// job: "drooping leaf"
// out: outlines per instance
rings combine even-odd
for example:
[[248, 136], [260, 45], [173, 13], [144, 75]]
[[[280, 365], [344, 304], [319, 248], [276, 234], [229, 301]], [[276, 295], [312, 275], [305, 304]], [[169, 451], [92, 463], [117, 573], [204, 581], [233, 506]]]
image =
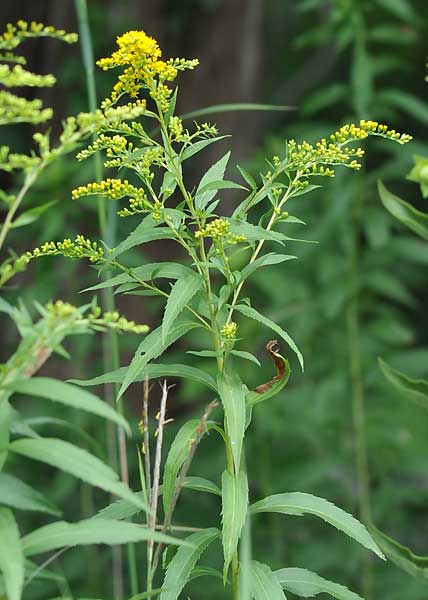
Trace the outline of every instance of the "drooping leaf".
[[46, 498], [38, 491], [34, 489], [30, 486], [13, 476], [2, 472], [0, 475], [0, 505], [6, 505], [15, 508], [28, 511], [37, 511], [58, 516], [62, 513]]
[[178, 263], [168, 262], [152, 263], [135, 268], [129, 269], [129, 272], [119, 274], [93, 286], [83, 289], [84, 292], [108, 288], [130, 283], [134, 283], [140, 281], [150, 281], [157, 278], [177, 279], [187, 274], [192, 272], [190, 268], [184, 265]]
[[30, 556], [66, 546], [101, 544], [114, 545], [151, 540], [168, 544], [181, 545], [183, 541], [147, 528], [135, 523], [123, 521], [117, 521], [109, 519], [94, 518], [80, 521], [76, 523], [70, 523], [63, 521], [56, 522], [42, 527], [30, 533], [22, 539], [22, 544], [25, 555]]
[[385, 208], [397, 219], [425, 240], [428, 240], [428, 215], [416, 209], [411, 205], [392, 193], [383, 185], [382, 181], [378, 181], [378, 189], [381, 200]]
[[276, 371], [276, 375], [269, 381], [260, 385], [253, 390], [247, 392], [246, 397], [247, 406], [251, 407], [257, 404], [277, 395], [285, 386], [288, 382], [291, 373], [291, 369], [288, 360], [283, 357], [278, 351], [278, 345], [277, 340], [271, 340], [266, 344], [266, 348], [274, 364]]
[[118, 475], [108, 466], [99, 459], [85, 450], [65, 441], [54, 438], [35, 438], [30, 439], [20, 439], [12, 442], [9, 446], [10, 451], [50, 465], [74, 476], [94, 486], [128, 500], [141, 510], [146, 510], [146, 506], [139, 496], [133, 493], [123, 482], [119, 481]]
[[287, 255], [281, 255], [274, 253], [268, 253], [258, 258], [254, 261], [245, 266], [241, 273], [241, 281], [247, 279], [251, 275], [258, 269], [263, 266], [277, 264], [281, 263], [288, 260], [297, 259], [297, 256]]
[[13, 386], [14, 392], [46, 399], [56, 402], [103, 417], [117, 423], [130, 433], [130, 428], [128, 423], [124, 417], [119, 414], [116, 410], [93, 394], [71, 384], [60, 381], [56, 379], [44, 377], [32, 377], [32, 378], [16, 382]]
[[131, 362], [123, 379], [121, 387], [119, 391], [119, 398], [136, 379], [141, 371], [150, 361], [159, 357], [168, 347], [192, 329], [198, 326], [198, 323], [187, 321], [177, 321], [171, 326], [165, 339], [162, 338], [162, 327], [159, 327], [151, 332], [141, 343], [136, 352]]
[[212, 105], [181, 115], [181, 118], [186, 119], [191, 119], [209, 114], [215, 114], [217, 113], [221, 114], [225, 112], [234, 111], [240, 112], [243, 111], [278, 111], [282, 112], [286, 111], [295, 110], [295, 107], [291, 106], [253, 103], [228, 103], [224, 104]]
[[204, 280], [197, 272], [192, 272], [187, 275], [178, 279], [172, 288], [166, 304], [165, 311], [162, 323], [162, 342], [164, 343], [172, 325], [183, 310], [186, 305], [200, 289]]
[[251, 561], [250, 566], [251, 587], [254, 600], [286, 600], [286, 597], [278, 580], [269, 567], [265, 564], [260, 563], [256, 561]]
[[217, 387], [223, 407], [225, 416], [225, 423], [230, 442], [235, 468], [235, 472], [239, 472], [240, 468], [241, 454], [245, 428], [246, 414], [245, 395], [246, 389], [236, 373], [223, 372], [217, 376]]
[[[200, 369], [186, 365], [178, 364], [167, 364], [153, 363], [145, 366], [133, 381], [138, 382], [162, 377], [185, 378], [203, 384], [217, 392], [216, 383], [212, 377]], [[122, 383], [127, 371], [127, 367], [121, 367], [121, 368], [88, 380], [77, 380], [73, 379], [69, 382], [82, 386], [87, 386], [98, 385], [108, 383]]]
[[407, 398], [411, 400], [426, 409], [428, 409], [428, 381], [413, 379], [393, 368], [380, 358], [378, 358], [380, 367], [386, 379]]
[[255, 514], [265, 512], [270, 512], [301, 516], [305, 514], [311, 514], [319, 517], [343, 532], [383, 559], [385, 558], [364, 525], [348, 513], [337, 507], [332, 503], [322, 498], [317, 497], [310, 494], [298, 492], [286, 493], [269, 496], [257, 502], [250, 507], [251, 514]]
[[[192, 419], [183, 425], [176, 435], [168, 453], [164, 468], [163, 481], [163, 503], [165, 515], [167, 513], [172, 499], [178, 474], [189, 453], [190, 447], [200, 423], [199, 419]], [[212, 427], [212, 423], [207, 422], [207, 431]]]
[[202, 178], [196, 191], [195, 198], [195, 207], [198, 209], [204, 209], [215, 196], [218, 188], [212, 190], [202, 191], [205, 187], [215, 181], [219, 181], [223, 180], [226, 167], [231, 153], [229, 150], [222, 158], [209, 168]]
[[242, 304], [236, 306], [235, 309], [243, 314], [248, 317], [261, 323], [277, 333], [289, 346], [293, 350], [297, 356], [303, 372], [304, 364], [303, 357], [301, 353], [295, 343], [289, 335], [289, 334], [273, 321], [262, 315], [255, 309], [246, 305]]
[[230, 563], [237, 549], [239, 540], [246, 518], [248, 503], [248, 481], [245, 471], [241, 470], [236, 476], [225, 470], [222, 476], [222, 539], [224, 558], [224, 565], [223, 576], [226, 580]]
[[208, 528], [190, 535], [186, 538], [187, 546], [182, 546], [175, 554], [168, 566], [161, 593], [160, 600], [176, 600], [187, 582], [191, 573], [200, 557], [207, 547], [218, 537], [220, 532], [215, 528]]
[[321, 593], [325, 593], [338, 600], [363, 600], [360, 596], [341, 585], [327, 580], [312, 572], [305, 569], [297, 568], [285, 568], [274, 572], [274, 575], [284, 589], [298, 596], [306, 598], [311, 598]]
[[372, 525], [370, 525], [369, 530], [373, 538], [387, 558], [404, 571], [417, 579], [428, 583], [428, 556], [419, 556], [415, 554], [408, 548], [385, 534]]
[[17, 524], [11, 510], [7, 508], [0, 508], [0, 570], [3, 574], [4, 582], [8, 600], [20, 600], [22, 593], [24, 581], [24, 558], [21, 541]]

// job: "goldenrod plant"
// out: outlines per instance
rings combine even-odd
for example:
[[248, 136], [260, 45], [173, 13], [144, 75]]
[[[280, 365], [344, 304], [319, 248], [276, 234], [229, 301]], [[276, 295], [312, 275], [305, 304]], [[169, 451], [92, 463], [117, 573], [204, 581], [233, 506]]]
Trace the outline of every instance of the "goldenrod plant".
[[[135, 228], [113, 248], [80, 238], [75, 241], [49, 242], [25, 255], [29, 259], [54, 254], [88, 259], [103, 273], [109, 271], [112, 275], [86, 291], [115, 288], [116, 292], [148, 297], [154, 295], [166, 301], [162, 323], [142, 341], [129, 365], [79, 384], [120, 383], [119, 398], [123, 397], [132, 383], [145, 380], [140, 429], [140, 468], [142, 489], [137, 498], [148, 508], [145, 532], [149, 537], [145, 587], [133, 599], [158, 596], [163, 600], [179, 599], [188, 581], [202, 575], [222, 578], [226, 598], [284, 599], [287, 591], [306, 598], [324, 592], [336, 598], [355, 599], [361, 596], [302, 567], [288, 567], [277, 571], [251, 557], [250, 523], [259, 513], [313, 514], [339, 529], [383, 560], [383, 554], [363, 524], [327, 500], [306, 493], [282, 491], [261, 499], [251, 498], [245, 461], [245, 439], [250, 433], [251, 421], [257, 418], [257, 406], [283, 391], [291, 373], [290, 362], [281, 354], [279, 341], [292, 351], [303, 371], [303, 357], [289, 333], [260, 312], [244, 294], [247, 279], [258, 269], [297, 258], [274, 250], [293, 240], [286, 228], [300, 220], [288, 213], [288, 202], [313, 191], [320, 177], [333, 177], [338, 166], [358, 171], [364, 150], [357, 144], [372, 135], [404, 144], [411, 138], [370, 119], [347, 125], [316, 143], [285, 141], [282, 153], [268, 160], [266, 170], [257, 177], [238, 166], [243, 183], [224, 178], [231, 153], [224, 154], [203, 174], [197, 186], [187, 184], [186, 167], [192, 157], [223, 138], [211, 123], [193, 124], [189, 129], [176, 112], [178, 89], [173, 83], [181, 71], [195, 68], [199, 61], [180, 58], [164, 60], [157, 41], [142, 31], [130, 31], [117, 38], [117, 48], [111, 56], [97, 61], [102, 70], [119, 69], [119, 74], [110, 96], [101, 103], [102, 114], [112, 110], [118, 119], [98, 122], [96, 139], [76, 156], [81, 161], [100, 151], [105, 153], [105, 168], [119, 170], [120, 177], [113, 176], [77, 187], [72, 194], [74, 200], [88, 196], [103, 196], [108, 203], [125, 199], [128, 204], [117, 208], [121, 217], [138, 221]], [[192, 379], [206, 385], [214, 397], [199, 419], [191, 419], [178, 432], [162, 465], [163, 435], [167, 420], [168, 385], [164, 382], [154, 441], [150, 436], [150, 399], [148, 380], [171, 376]], [[206, 529], [182, 528], [190, 533], [176, 552], [154, 535], [179, 534], [173, 520], [179, 495], [184, 487], [221, 497], [217, 522], [206, 522]], [[240, 376], [245, 361], [258, 362], [250, 351], [252, 346], [239, 336], [239, 319], [252, 319], [278, 338], [267, 342], [266, 349], [276, 371], [272, 379], [250, 390]], [[196, 329], [207, 348], [195, 353], [216, 363], [216, 378], [191, 365], [156, 362], [174, 343]], [[208, 430], [224, 445], [224, 467], [216, 482], [188, 475], [194, 455]], [[154, 240], [174, 240], [188, 260], [130, 265], [125, 253]], [[101, 519], [131, 519], [142, 510], [135, 501], [125, 498], [105, 508], [87, 524], [98, 525]], [[198, 565], [202, 554], [210, 545], [222, 543], [223, 572]], [[239, 190], [244, 197], [232, 208], [220, 213], [223, 190]], [[120, 119], [137, 110], [141, 119]], [[97, 541], [107, 541], [110, 533], [106, 529]], [[58, 535], [58, 545], [71, 543]], [[255, 206], [262, 216], [254, 223]], [[47, 543], [36, 548], [45, 551]]]

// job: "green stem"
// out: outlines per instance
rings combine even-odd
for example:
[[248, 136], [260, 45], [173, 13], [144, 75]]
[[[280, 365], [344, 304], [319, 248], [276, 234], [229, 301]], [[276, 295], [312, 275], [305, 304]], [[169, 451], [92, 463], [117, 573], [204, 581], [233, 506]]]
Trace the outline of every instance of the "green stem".
[[26, 176], [24, 184], [8, 211], [5, 220], [2, 225], [0, 232], [0, 250], [2, 247], [8, 232], [12, 224], [13, 218], [27, 192], [30, 188], [36, 179], [40, 171], [40, 168], [35, 168], [31, 173]]

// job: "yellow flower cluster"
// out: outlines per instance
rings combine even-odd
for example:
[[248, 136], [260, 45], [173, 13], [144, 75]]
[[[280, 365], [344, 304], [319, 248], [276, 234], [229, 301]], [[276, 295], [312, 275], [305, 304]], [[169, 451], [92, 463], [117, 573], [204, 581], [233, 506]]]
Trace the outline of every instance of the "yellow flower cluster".
[[131, 184], [126, 180], [108, 178], [99, 182], [93, 182], [83, 186], [80, 186], [72, 190], [72, 197], [74, 200], [86, 195], [100, 195], [106, 198], [116, 200], [128, 196], [141, 200], [145, 200], [145, 191], [141, 188], [137, 188]]
[[104, 249], [98, 246], [97, 242], [88, 239], [81, 235], [77, 235], [74, 242], [68, 238], [65, 239], [61, 242], [56, 242], [52, 241], [44, 243], [41, 247], [37, 247], [32, 251], [23, 255], [31, 259], [49, 255], [62, 255], [69, 258], [74, 258], [78, 259], [83, 258], [87, 258], [92, 262], [98, 262], [104, 258]]
[[225, 219], [219, 218], [210, 222], [203, 228], [195, 232], [195, 237], [198, 239], [206, 237], [210, 237], [216, 241], [221, 241], [222, 243], [232, 245], [237, 243], [246, 241], [246, 237], [243, 235], [236, 235], [230, 232], [230, 223]]
[[171, 116], [168, 127], [170, 131], [171, 135], [171, 139], [178, 142], [183, 141], [183, 133], [184, 131], [182, 119], [177, 116]]
[[29, 23], [20, 19], [16, 24], [8, 23], [6, 27], [6, 31], [2, 34], [0, 34], [0, 50], [12, 50], [18, 46], [24, 39], [34, 37], [49, 37], [59, 39], [67, 43], [73, 43], [77, 41], [78, 37], [76, 33], [67, 33], [63, 30], [58, 30], [51, 26], [46, 26], [42, 23], [32, 21]]
[[150, 328], [146, 325], [139, 325], [131, 321], [120, 315], [117, 311], [101, 313], [101, 309], [97, 306], [93, 307], [90, 313], [84, 316], [80, 310], [69, 303], [58, 300], [57, 301], [46, 304], [45, 308], [49, 315], [55, 318], [68, 319], [74, 321], [76, 325], [85, 325], [97, 330], [108, 328], [121, 332], [131, 332], [139, 334], [146, 333]]
[[[111, 99], [114, 103], [122, 94], [127, 94], [133, 98], [137, 98], [140, 91], [143, 87], [150, 88], [152, 97], [164, 107], [171, 93], [168, 87], [164, 85], [164, 81], [173, 81], [176, 77], [179, 70], [192, 69], [197, 65], [198, 61], [188, 61], [184, 59], [170, 59], [166, 61], [161, 60], [162, 52], [156, 40], [148, 35], [143, 31], [133, 30], [125, 33], [117, 38], [118, 49], [109, 57], [103, 58], [97, 61], [97, 65], [105, 70], [117, 67], [126, 67], [112, 90]], [[155, 80], [159, 81], [156, 86]]]
[[360, 120], [359, 125], [351, 124], [342, 126], [336, 133], [331, 134], [330, 139], [335, 143], [347, 143], [350, 141], [367, 138], [370, 135], [375, 135], [396, 141], [401, 144], [404, 144], [411, 141], [412, 137], [407, 134], [401, 134], [392, 129], [389, 129], [387, 125], [378, 123], [377, 121], [365, 120]]
[[142, 198], [130, 198], [129, 202], [129, 206], [117, 212], [118, 215], [122, 217], [126, 217], [147, 212], [148, 201], [146, 201]]
[[[36, 156], [30, 156], [22, 154], [10, 153], [10, 148], [6, 146], [0, 146], [0, 170], [7, 172], [11, 172], [14, 170], [19, 170], [28, 171], [32, 169], [40, 163], [40, 158]], [[0, 121], [1, 124], [1, 118]]]
[[226, 324], [221, 328], [220, 333], [223, 339], [227, 340], [228, 341], [234, 340], [236, 337], [238, 327], [237, 323], [233, 322], [231, 322]]

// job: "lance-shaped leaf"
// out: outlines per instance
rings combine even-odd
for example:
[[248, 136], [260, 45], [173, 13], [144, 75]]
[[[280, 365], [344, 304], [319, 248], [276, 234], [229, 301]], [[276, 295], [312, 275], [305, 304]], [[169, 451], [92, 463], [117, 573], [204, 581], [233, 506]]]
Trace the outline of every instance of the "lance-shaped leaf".
[[182, 161], [183, 161], [191, 157], [213, 143], [214, 143], [230, 136], [226, 135], [222, 135], [224, 136], [220, 136], [203, 140], [196, 142], [185, 148], [181, 155]]
[[114, 276], [98, 284], [84, 289], [84, 292], [108, 288], [130, 283], [138, 283], [138, 281], [150, 281], [157, 278], [177, 279], [187, 274], [192, 272], [190, 268], [184, 265], [178, 263], [168, 262], [151, 263], [135, 268], [130, 268], [128, 272]]
[[10, 474], [0, 473], [0, 505], [7, 505], [19, 509], [29, 511], [37, 511], [58, 516], [61, 514], [58, 508], [57, 508], [39, 492], [20, 480]]
[[297, 259], [297, 257], [292, 255], [283, 255], [271, 252], [273, 253], [268, 253], [258, 258], [251, 263], [247, 264], [244, 268], [241, 273], [241, 281], [245, 280], [257, 270], [263, 266], [278, 264], [290, 260]]
[[20, 439], [13, 442], [9, 445], [10, 451], [50, 465], [70, 474], [94, 486], [128, 500], [141, 510], [146, 510], [146, 506], [140, 497], [133, 493], [124, 483], [119, 481], [118, 475], [108, 466], [99, 459], [88, 452], [68, 442], [54, 438], [35, 438], [31, 439]]
[[241, 381], [236, 373], [223, 372], [217, 376], [217, 387], [224, 410], [226, 427], [230, 442], [235, 468], [235, 472], [238, 473], [240, 468], [241, 455], [246, 421], [246, 409], [245, 398], [246, 388]]
[[391, 538], [370, 524], [369, 531], [374, 539], [387, 558], [404, 571], [419, 580], [428, 582], [428, 556], [420, 556], [413, 553], [411, 549], [399, 543], [398, 541]]
[[286, 597], [278, 580], [269, 567], [265, 564], [260, 563], [256, 561], [251, 561], [250, 566], [250, 575], [252, 592], [254, 600], [286, 600]]
[[274, 575], [284, 589], [298, 596], [306, 598], [311, 598], [321, 593], [325, 593], [338, 600], [363, 600], [360, 596], [341, 585], [327, 580], [312, 572], [305, 569], [297, 568], [285, 568], [274, 572]]
[[284, 388], [288, 381], [291, 373], [291, 369], [288, 360], [283, 357], [278, 351], [278, 345], [277, 340], [271, 340], [266, 345], [266, 349], [273, 361], [277, 374], [269, 381], [260, 385], [254, 390], [249, 391], [246, 395], [246, 402], [249, 407], [264, 401], [276, 395]]
[[7, 400], [0, 400], [0, 470], [2, 469], [7, 457], [8, 451], [8, 446], [10, 438], [10, 426], [13, 420], [13, 412], [11, 406]]
[[[167, 364], [153, 363], [145, 366], [139, 373], [134, 381], [137, 382], [164, 377], [182, 378], [191, 380], [205, 385], [215, 391], [217, 391], [216, 383], [212, 377], [200, 369], [186, 365], [178, 364]], [[88, 386], [99, 385], [109, 383], [122, 383], [127, 371], [127, 367], [122, 367], [118, 369], [104, 374], [88, 380], [77, 380], [73, 379], [69, 382], [82, 386]]]
[[187, 275], [177, 280], [172, 288], [166, 304], [165, 311], [162, 323], [162, 342], [165, 342], [167, 336], [173, 324], [184, 308], [202, 286], [203, 278], [197, 272], [192, 272]]
[[196, 191], [195, 198], [195, 207], [198, 209], [202, 209], [206, 207], [211, 200], [215, 197], [218, 188], [216, 189], [203, 191], [205, 187], [214, 182], [218, 182], [223, 180], [226, 167], [231, 153], [229, 150], [222, 158], [209, 168], [202, 178]]
[[88, 519], [75, 523], [60, 521], [42, 527], [30, 533], [21, 540], [25, 556], [30, 556], [67, 546], [98, 544], [116, 545], [151, 540], [162, 543], [179, 545], [186, 542], [147, 528], [135, 523], [97, 518], [99, 519]]
[[115, 259], [128, 250], [136, 246], [152, 241], [164, 239], [174, 239], [173, 233], [169, 227], [160, 227], [150, 214], [113, 250], [107, 258]]
[[150, 333], [141, 343], [128, 367], [119, 392], [119, 398], [126, 390], [136, 379], [138, 375], [147, 364], [152, 360], [160, 356], [167, 348], [193, 328], [198, 326], [196, 322], [183, 321], [174, 323], [170, 328], [166, 338], [162, 340], [162, 328], [159, 327]]
[[225, 470], [222, 476], [222, 539], [224, 558], [223, 578], [226, 580], [229, 566], [237, 549], [240, 536], [244, 525], [247, 512], [248, 502], [248, 480], [245, 472], [241, 470], [236, 476]]
[[21, 598], [24, 580], [24, 558], [21, 541], [18, 528], [12, 512], [6, 508], [0, 508], [0, 570], [3, 574], [4, 583], [8, 600], [20, 600]]
[[305, 514], [311, 514], [319, 517], [343, 532], [383, 559], [385, 558], [364, 525], [348, 513], [337, 507], [332, 503], [324, 499], [305, 493], [295, 492], [293, 493], [286, 493], [269, 496], [251, 506], [250, 510], [252, 514], [266, 512], [270, 512], [301, 516]]
[[428, 381], [413, 379], [392, 367], [380, 358], [379, 359], [379, 363], [382, 371], [387, 380], [399, 391], [407, 398], [413, 401], [424, 408], [428, 410]]
[[32, 377], [31, 379], [19, 381], [12, 385], [15, 392], [38, 397], [61, 403], [70, 407], [89, 412], [105, 418], [115, 422], [121, 426], [130, 434], [130, 429], [129, 425], [124, 417], [108, 404], [93, 394], [76, 386], [55, 379], [44, 377]]
[[186, 538], [187, 546], [182, 546], [175, 554], [168, 566], [162, 589], [160, 596], [160, 600], [176, 600], [187, 582], [197, 562], [205, 550], [215, 539], [219, 537], [219, 531], [215, 528], [208, 528], [191, 535]]
[[380, 180], [378, 183], [378, 191], [382, 202], [385, 208], [398, 220], [425, 240], [428, 240], [428, 214], [419, 211], [411, 205], [389, 191]]
[[[164, 466], [163, 485], [163, 502], [165, 515], [167, 513], [173, 496], [178, 474], [189, 453], [192, 442], [200, 425], [200, 420], [196, 419], [192, 419], [183, 425], [175, 437], [170, 449]], [[213, 425], [213, 423], [207, 422], [206, 426], [207, 432]]]
[[298, 358], [300, 364], [303, 372], [304, 366], [303, 356], [300, 351], [292, 339], [287, 332], [274, 322], [266, 317], [262, 315], [255, 309], [245, 304], [236, 305], [235, 309], [243, 314], [248, 317], [261, 323], [277, 333], [290, 347], [294, 351]]

